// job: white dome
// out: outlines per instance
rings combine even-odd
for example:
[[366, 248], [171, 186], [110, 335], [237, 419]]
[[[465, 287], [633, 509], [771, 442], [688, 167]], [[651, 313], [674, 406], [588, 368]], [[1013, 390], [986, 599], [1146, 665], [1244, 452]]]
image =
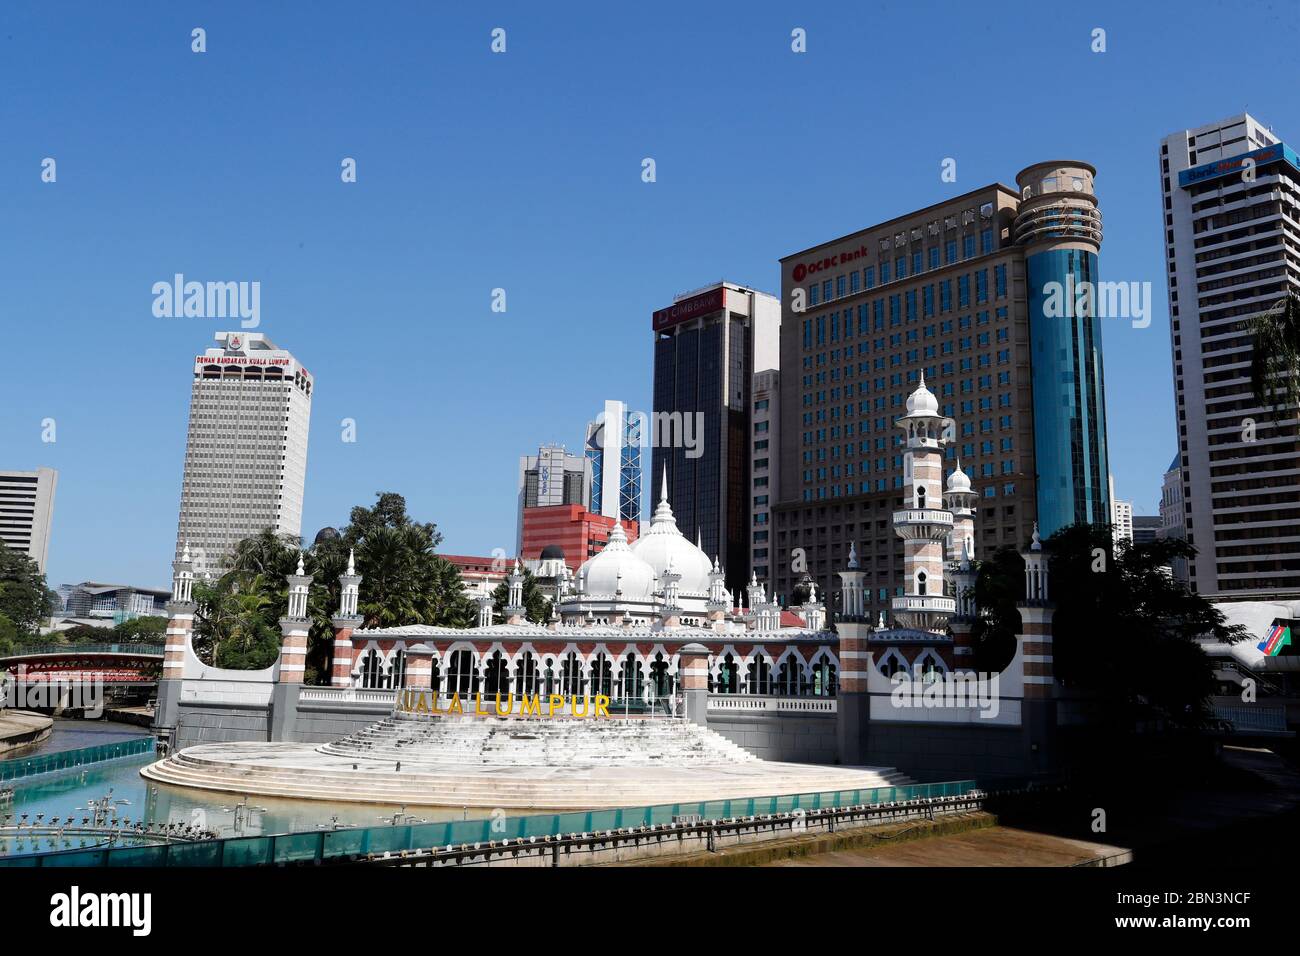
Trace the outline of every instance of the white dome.
[[631, 546], [632, 553], [650, 565], [657, 580], [671, 566], [673, 573], [680, 575], [679, 589], [682, 594], [708, 594], [713, 564], [703, 550], [690, 542], [680, 531], [667, 499], [666, 469], [660, 499], [653, 516], [649, 530]]
[[604, 548], [580, 566], [577, 576], [583, 596], [613, 596], [620, 591], [623, 598], [630, 601], [646, 601], [651, 599], [656, 586], [656, 573], [653, 567], [633, 553], [620, 523], [616, 523]]
[[960, 460], [958, 460], [956, 470], [948, 477], [947, 484], [947, 491], [950, 493], [971, 493], [971, 483], [969, 478], [962, 470], [960, 464]]
[[933, 393], [926, 387], [922, 373], [917, 389], [907, 398], [906, 403], [907, 412], [909, 416], [930, 415], [938, 415], [939, 407], [937, 400]]

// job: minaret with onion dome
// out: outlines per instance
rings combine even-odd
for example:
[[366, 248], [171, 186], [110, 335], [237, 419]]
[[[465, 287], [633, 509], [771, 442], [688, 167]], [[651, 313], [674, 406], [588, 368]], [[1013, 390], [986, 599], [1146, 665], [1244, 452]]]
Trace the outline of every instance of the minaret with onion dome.
[[945, 497], [947, 506], [954, 516], [953, 530], [948, 540], [947, 560], [951, 563], [974, 559], [976, 550], [974, 527], [975, 504], [977, 497], [972, 488], [970, 480], [961, 467], [960, 459], [957, 459], [956, 470], [948, 476]]
[[945, 429], [951, 421], [940, 414], [937, 400], [926, 386], [922, 372], [918, 386], [906, 401], [907, 413], [895, 423], [905, 431], [904, 472], [904, 508], [893, 515], [894, 532], [904, 541], [904, 595], [892, 599], [891, 606], [895, 619], [904, 627], [937, 632], [942, 631], [955, 610], [955, 599], [946, 595], [944, 584], [944, 545], [954, 529], [954, 514], [943, 507], [942, 447], [951, 440]]

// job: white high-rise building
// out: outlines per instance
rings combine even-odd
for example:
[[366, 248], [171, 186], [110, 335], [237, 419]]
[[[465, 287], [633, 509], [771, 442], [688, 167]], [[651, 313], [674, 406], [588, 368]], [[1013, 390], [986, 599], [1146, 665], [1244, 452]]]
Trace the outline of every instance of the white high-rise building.
[[176, 547], [178, 556], [188, 543], [197, 571], [216, 571], [240, 540], [270, 527], [281, 533], [300, 536], [313, 379], [290, 352], [278, 348], [261, 333], [218, 332], [218, 345], [195, 357], [189, 425]]
[[8, 548], [26, 553], [35, 561], [42, 573], [45, 571], [58, 471], [48, 468], [40, 468], [35, 471], [0, 471], [0, 539]]
[[1133, 540], [1133, 520], [1134, 510], [1132, 501], [1119, 500], [1115, 497], [1113, 475], [1108, 475], [1108, 492], [1111, 505], [1111, 513], [1110, 520], [1113, 528], [1112, 537], [1115, 544], [1123, 542], [1131, 544]]
[[1300, 158], [1248, 113], [1167, 136], [1159, 147], [1177, 422], [1185, 537], [1198, 551], [1189, 568], [1189, 584], [1201, 594], [1240, 598], [1300, 594], [1300, 537], [1295, 530], [1300, 517], [1300, 438], [1294, 413], [1280, 415], [1261, 407], [1252, 394], [1249, 372], [1253, 347], [1246, 323], [1300, 288]]

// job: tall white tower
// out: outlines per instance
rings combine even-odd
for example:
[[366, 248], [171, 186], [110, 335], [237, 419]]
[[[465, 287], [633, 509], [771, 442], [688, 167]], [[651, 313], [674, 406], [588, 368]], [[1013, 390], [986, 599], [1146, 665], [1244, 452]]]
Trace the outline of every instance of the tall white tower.
[[940, 414], [937, 399], [926, 387], [923, 373], [917, 388], [906, 400], [907, 413], [895, 423], [906, 433], [904, 457], [904, 509], [893, 514], [895, 533], [904, 540], [904, 595], [892, 599], [891, 605], [896, 621], [904, 627], [940, 632], [955, 611], [955, 599], [944, 594], [944, 546], [954, 529], [954, 514], [943, 507], [942, 446], [952, 440], [945, 427], [950, 421]]
[[197, 574], [215, 573], [239, 540], [269, 527], [292, 536], [300, 536], [313, 379], [290, 353], [278, 348], [261, 333], [217, 332], [217, 346], [194, 358], [190, 415], [176, 547], [177, 555], [188, 540]]

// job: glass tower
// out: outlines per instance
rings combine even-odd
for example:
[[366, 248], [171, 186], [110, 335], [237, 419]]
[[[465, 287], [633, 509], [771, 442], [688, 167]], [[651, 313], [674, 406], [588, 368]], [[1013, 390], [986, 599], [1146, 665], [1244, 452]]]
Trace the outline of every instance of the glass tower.
[[1104, 394], [1100, 324], [1097, 314], [1097, 253], [1101, 240], [1101, 218], [1093, 188], [1095, 169], [1083, 163], [1055, 161], [1032, 165], [1017, 176], [1022, 202], [1014, 226], [1014, 240], [1025, 248], [1030, 337], [1039, 533], [1045, 538], [1062, 527], [1078, 522], [1110, 523]]

